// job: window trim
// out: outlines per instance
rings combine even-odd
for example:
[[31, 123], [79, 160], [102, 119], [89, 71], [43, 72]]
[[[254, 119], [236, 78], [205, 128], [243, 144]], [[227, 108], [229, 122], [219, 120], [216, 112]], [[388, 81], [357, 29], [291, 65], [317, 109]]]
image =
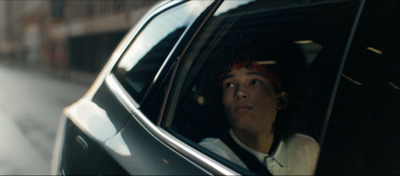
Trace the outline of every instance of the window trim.
[[[191, 43], [193, 39], [193, 36], [197, 34], [197, 31], [196, 33], [189, 36], [189, 30], [193, 27], [196, 22], [196, 19], [199, 19], [201, 15], [201, 13], [200, 13], [193, 22], [191, 22], [185, 30], [181, 35], [181, 36], [177, 41], [171, 51], [167, 56], [165, 60], [162, 64], [154, 77], [152, 82], [145, 93], [141, 102], [142, 103], [151, 92], [154, 86], [154, 84], [159, 78], [162, 72], [163, 72], [168, 69], [166, 68], [165, 68], [168, 63], [168, 62], [177, 61], [178, 63], [180, 59], [179, 55], [175, 61], [174, 59], [175, 53], [177, 53], [177, 48], [179, 48], [183, 40], [188, 37], [192, 37], [188, 43]], [[174, 72], [175, 68], [178, 64], [173, 63], [171, 67], [168, 71], [168, 72], [172, 71], [172, 73], [171, 80], [172, 80], [174, 76]], [[186, 47], [190, 44], [185, 44], [185, 49], [184, 47], [183, 52], [188, 48]], [[166, 82], [168, 82], [168, 87], [171, 83], [171, 81], [170, 80]], [[166, 92], [167, 95], [169, 91], [169, 88]], [[211, 2], [209, 6], [213, 6]], [[180, 4], [176, 5], [177, 6]], [[207, 7], [205, 10], [206, 11]], [[166, 99], [165, 97], [164, 100]]]
[[[210, 18], [215, 12], [221, 4], [222, 4], [223, 0], [219, 0], [215, 2], [214, 1], [214, 5], [207, 15], [197, 27], [196, 31], [193, 34], [190, 39], [184, 47], [183, 51], [181, 53], [177, 58], [177, 62], [174, 67], [173, 70], [170, 82], [169, 83], [161, 110], [161, 111], [157, 124], [159, 126], [169, 126], [164, 124], [163, 123], [164, 119], [167, 120], [171, 119], [170, 116], [171, 116], [170, 111], [171, 107], [175, 107], [176, 105], [177, 102], [174, 102], [172, 99], [175, 99], [172, 92], [172, 95], [170, 91], [175, 89], [175, 87], [174, 86], [176, 82], [179, 82], [179, 80], [175, 80], [177, 75], [178, 70], [179, 70], [182, 59], [186, 52], [192, 44], [199, 33], [203, 28]], [[170, 100], [169, 96], [173, 96], [171, 100]], [[169, 103], [174, 103], [175, 105], [167, 104]], [[163, 115], [165, 114], [166, 109], [168, 114]], [[174, 113], [173, 111], [172, 114]]]

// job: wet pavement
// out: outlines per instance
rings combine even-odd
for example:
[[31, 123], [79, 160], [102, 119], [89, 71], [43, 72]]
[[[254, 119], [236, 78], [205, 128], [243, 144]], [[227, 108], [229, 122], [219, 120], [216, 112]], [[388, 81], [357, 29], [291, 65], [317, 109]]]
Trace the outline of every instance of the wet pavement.
[[40, 71], [6, 66], [0, 64], [0, 167], [0, 175], [46, 175], [50, 174], [51, 157], [58, 124], [62, 109], [80, 98], [86, 92], [90, 85], [90, 80], [85, 82], [72, 79], [67, 79]]

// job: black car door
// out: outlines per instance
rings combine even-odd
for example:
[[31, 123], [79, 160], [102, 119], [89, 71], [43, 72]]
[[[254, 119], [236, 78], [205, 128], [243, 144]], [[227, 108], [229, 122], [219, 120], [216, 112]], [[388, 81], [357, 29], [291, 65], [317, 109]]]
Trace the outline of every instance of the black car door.
[[106, 79], [106, 84], [110, 87], [114, 87], [113, 92], [124, 105], [127, 111], [131, 112], [131, 117], [125, 127], [118, 133], [104, 143], [105, 150], [130, 174], [196, 174], [196, 175], [209, 173], [201, 167], [195, 164], [180, 154], [171, 146], [183, 144], [178, 143], [174, 144], [175, 140], [160, 128], [156, 126], [158, 117], [161, 111], [163, 99], [166, 95], [166, 87], [170, 81], [171, 71], [176, 61], [176, 53], [180, 53], [193, 33], [197, 30], [197, 26], [207, 15], [212, 10], [216, 3], [211, 1], [190, 1], [181, 3], [174, 2], [160, 10], [150, 18], [127, 49], [112, 72]]

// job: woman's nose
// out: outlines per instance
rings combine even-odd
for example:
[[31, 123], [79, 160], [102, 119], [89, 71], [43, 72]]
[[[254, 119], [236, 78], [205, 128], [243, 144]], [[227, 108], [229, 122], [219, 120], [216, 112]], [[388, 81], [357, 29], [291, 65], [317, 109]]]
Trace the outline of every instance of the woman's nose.
[[238, 87], [235, 93], [234, 98], [235, 100], [239, 100], [245, 98], [249, 97], [248, 96], [247, 90], [243, 87]]

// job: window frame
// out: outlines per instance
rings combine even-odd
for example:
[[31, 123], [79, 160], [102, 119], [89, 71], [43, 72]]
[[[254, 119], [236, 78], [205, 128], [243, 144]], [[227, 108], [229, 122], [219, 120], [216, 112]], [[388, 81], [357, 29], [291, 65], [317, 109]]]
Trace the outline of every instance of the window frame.
[[[186, 53], [186, 49], [179, 57], [179, 63], [175, 66], [173, 75], [168, 92], [169, 97], [165, 99], [165, 103], [163, 103], [167, 106], [163, 108], [163, 113], [160, 117], [158, 125], [164, 128], [167, 127], [165, 130], [178, 138], [178, 140], [182, 141], [188, 144], [192, 147], [201, 152], [207, 155], [212, 160], [217, 161], [226, 166], [240, 173], [255, 174], [250, 171], [246, 170], [241, 170], [244, 168], [233, 168], [231, 162], [227, 163], [224, 158], [218, 156], [200, 147], [192, 141], [184, 137], [180, 134], [167, 128], [171, 126], [177, 105], [180, 99], [181, 94], [175, 94], [175, 92], [181, 92], [184, 88], [184, 84], [187, 83], [187, 78], [191, 76], [188, 75], [197, 75], [192, 73], [190, 69], [192, 69], [194, 60], [199, 60], [198, 58], [194, 57], [185, 56]], [[363, 1], [359, 3], [359, 8], [356, 13], [349, 32], [352, 33], [348, 36], [345, 36], [347, 42], [342, 53], [343, 57], [339, 59], [339, 66], [336, 71], [337, 78], [333, 79], [333, 85], [331, 95], [329, 99], [329, 104], [327, 108], [326, 113], [324, 118], [326, 123], [322, 128], [322, 131], [324, 131], [329, 120], [330, 115], [332, 106], [334, 102], [334, 98], [338, 87], [337, 86], [340, 80], [340, 76], [343, 70], [343, 65], [346, 60], [348, 51], [351, 44], [353, 35], [358, 23], [358, 19], [362, 11]], [[190, 48], [194, 43], [188, 43], [187, 48]], [[320, 146], [323, 144], [323, 140], [319, 141]], [[325, 134], [322, 132], [321, 137], [323, 138]], [[316, 169], [318, 169], [319, 160], [317, 163]], [[207, 19], [206, 23], [210, 22], [210, 19]], [[204, 26], [199, 29], [201, 31]], [[199, 68], [200, 66], [193, 66]], [[184, 67], [186, 69], [180, 69]], [[180, 75], [186, 75], [184, 76], [178, 76]], [[189, 64], [186, 63], [188, 60]], [[194, 37], [198, 36], [196, 34]]]

